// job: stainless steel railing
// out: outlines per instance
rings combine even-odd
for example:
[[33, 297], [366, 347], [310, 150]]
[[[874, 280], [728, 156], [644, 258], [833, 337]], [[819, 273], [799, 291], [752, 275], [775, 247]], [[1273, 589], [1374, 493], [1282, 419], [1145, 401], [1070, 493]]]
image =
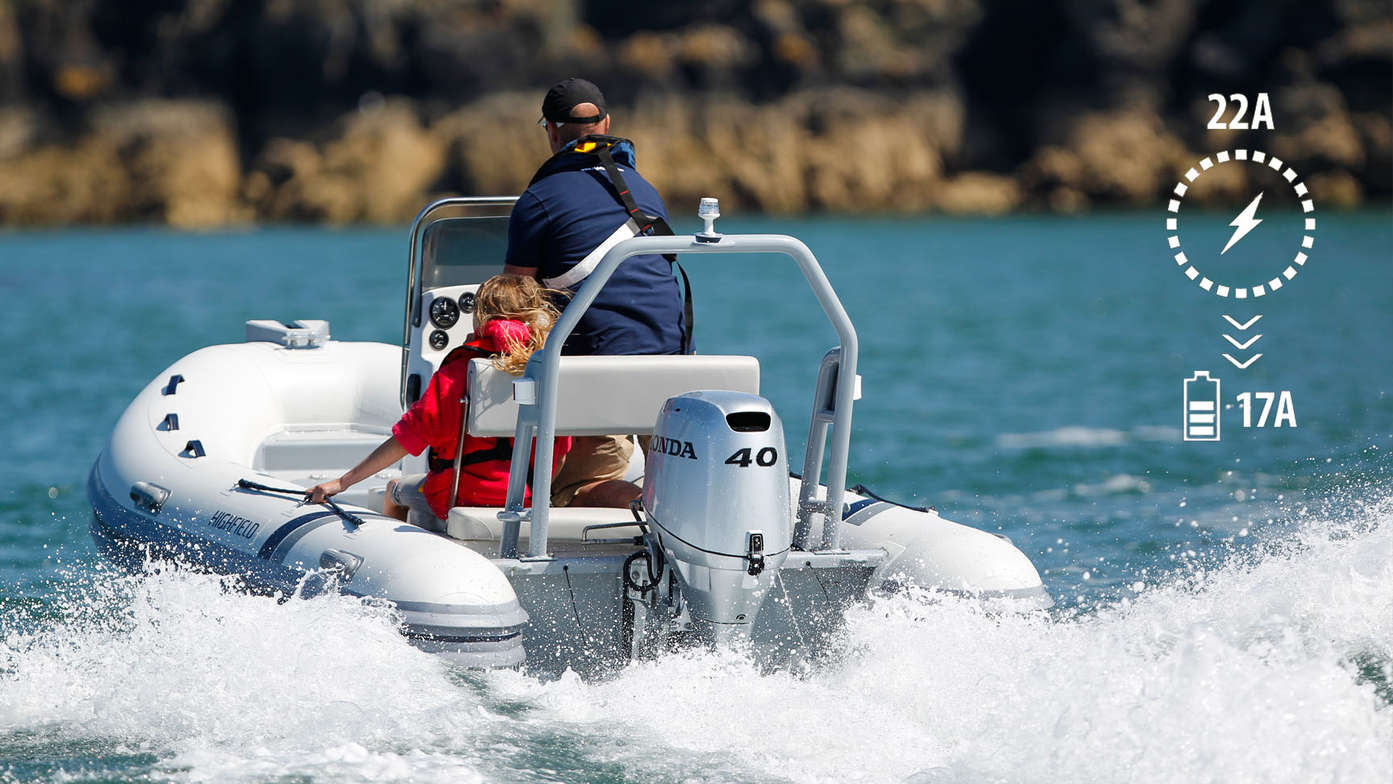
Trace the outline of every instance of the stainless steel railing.
[[[521, 521], [530, 520], [529, 558], [546, 558], [561, 347], [621, 262], [632, 256], [647, 254], [708, 254], [767, 253], [787, 255], [798, 264], [840, 340], [833, 363], [824, 358], [819, 375], [818, 393], [814, 401], [812, 432], [822, 434], [830, 423], [826, 495], [821, 503], [814, 501], [821, 471], [822, 437], [817, 438], [817, 466], [807, 459], [800, 489], [799, 525], [795, 526], [795, 546], [801, 549], [839, 549], [842, 500], [848, 463], [853, 402], [857, 391], [858, 340], [854, 326], [812, 252], [798, 239], [782, 235], [724, 235], [715, 240], [699, 241], [692, 235], [635, 237], [619, 243], [606, 254], [569, 303], [542, 350], [532, 357], [520, 382], [535, 384], [535, 402], [520, 404], [505, 511], [499, 514], [504, 526], [499, 555], [506, 558], [516, 558]], [[533, 438], [536, 442], [532, 509], [523, 508]], [[824, 526], [818, 547], [812, 547], [812, 515], [821, 514]], [[828, 421], [819, 429], [819, 416]], [[815, 448], [810, 439], [809, 456]]]

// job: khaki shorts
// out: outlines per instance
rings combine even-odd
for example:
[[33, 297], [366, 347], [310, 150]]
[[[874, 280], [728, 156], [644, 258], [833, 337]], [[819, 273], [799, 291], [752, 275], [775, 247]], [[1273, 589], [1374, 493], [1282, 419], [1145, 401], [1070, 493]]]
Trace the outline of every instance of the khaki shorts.
[[622, 480], [627, 472], [634, 447], [630, 436], [608, 435], [604, 436], [574, 436], [571, 450], [567, 453], [561, 470], [553, 480], [551, 499], [552, 507], [568, 506], [580, 488], [589, 483], [608, 480]]

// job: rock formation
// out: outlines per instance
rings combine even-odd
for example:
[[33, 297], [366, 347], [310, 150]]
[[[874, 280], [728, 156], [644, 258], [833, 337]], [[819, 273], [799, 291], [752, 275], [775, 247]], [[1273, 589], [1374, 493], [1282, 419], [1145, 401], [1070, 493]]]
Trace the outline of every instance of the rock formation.
[[[965, 0], [751, 0], [683, 4], [564, 0], [179, 0], [134, 4], [110, 0], [0, 0], [0, 223], [15, 225], [138, 221], [197, 228], [260, 220], [393, 223], [408, 220], [428, 197], [446, 193], [503, 194], [519, 192], [547, 151], [535, 127], [541, 89], [562, 75], [583, 74], [601, 84], [612, 101], [617, 132], [636, 139], [642, 168], [674, 205], [715, 193], [729, 209], [782, 212], [1084, 210], [1096, 205], [1155, 207], [1198, 156], [1235, 145], [1264, 146], [1303, 172], [1317, 199], [1333, 207], [1393, 196], [1393, 8], [1384, 0], [1278, 0], [1212, 4], [1197, 0], [1088, 0], [1007, 4]], [[1208, 131], [1208, 93], [1271, 93], [1276, 131]], [[1195, 190], [1194, 198], [1221, 204], [1243, 197], [1243, 172], [1227, 170]]]

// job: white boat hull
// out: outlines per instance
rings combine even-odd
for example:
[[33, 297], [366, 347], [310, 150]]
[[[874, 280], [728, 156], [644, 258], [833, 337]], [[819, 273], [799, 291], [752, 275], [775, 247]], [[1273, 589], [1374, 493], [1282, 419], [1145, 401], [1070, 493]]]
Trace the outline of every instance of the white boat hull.
[[[273, 487], [302, 488], [343, 473], [385, 437], [401, 412], [396, 381], [402, 349], [387, 344], [330, 342], [316, 348], [293, 349], [266, 342], [211, 346], [182, 358], [144, 388], [123, 414], [89, 478], [93, 536], [104, 553], [126, 564], [147, 556], [174, 557], [197, 567], [240, 576], [252, 591], [310, 595], [329, 589], [393, 602], [401, 614], [403, 632], [422, 647], [472, 667], [513, 666], [523, 661], [544, 670], [605, 668], [634, 654], [646, 611], [627, 599], [620, 571], [635, 551], [637, 528], [606, 532], [607, 542], [554, 522], [549, 537], [552, 559], [499, 559], [496, 539], [460, 539], [383, 516], [377, 509], [386, 481], [409, 465], [382, 473], [341, 496], [344, 508], [362, 520], [359, 526], [322, 506], [298, 505], [293, 497], [238, 488], [242, 478]], [[778, 587], [764, 601], [751, 635], [754, 645], [776, 651], [813, 647], [835, 627], [845, 607], [873, 589], [911, 584], [1016, 601], [1022, 607], [1048, 606], [1050, 599], [1030, 561], [1005, 539], [923, 512], [847, 493], [841, 552], [791, 552], [779, 574]]]

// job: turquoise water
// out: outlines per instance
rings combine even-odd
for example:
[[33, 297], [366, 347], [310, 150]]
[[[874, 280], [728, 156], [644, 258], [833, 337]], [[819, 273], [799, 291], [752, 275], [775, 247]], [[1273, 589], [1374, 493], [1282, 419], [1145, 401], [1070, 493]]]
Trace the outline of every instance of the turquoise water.
[[[1384, 781], [1393, 775], [1393, 221], [1386, 211], [1323, 216], [1310, 261], [1282, 292], [1243, 304], [1199, 291], [1166, 250], [1162, 213], [1087, 218], [721, 220], [724, 231], [782, 231], [802, 238], [819, 257], [858, 326], [865, 397], [857, 404], [851, 478], [881, 493], [1008, 536], [1036, 563], [1061, 606], [1047, 616], [991, 616], [969, 603], [895, 596], [855, 610], [839, 646], [814, 668], [768, 673], [731, 653], [689, 653], [634, 666], [600, 682], [451, 671], [396, 636], [389, 613], [342, 598], [281, 603], [227, 592], [216, 578], [164, 572], [139, 581], [106, 570], [89, 545], [85, 474], [132, 395], [169, 362], [203, 345], [240, 340], [246, 318], [329, 318], [336, 339], [395, 342], [401, 336], [404, 230], [271, 229], [195, 236], [154, 230], [0, 234], [0, 781]], [[691, 258], [700, 350], [756, 354], [797, 456], [820, 355], [835, 341], [795, 266], [777, 257]], [[1240, 392], [1291, 391], [1297, 428], [1244, 428], [1237, 407], [1225, 412], [1221, 443], [1183, 443], [1180, 437], [1181, 379], [1207, 369], [1223, 379], [1226, 405]], [[1266, 280], [1289, 262], [1292, 237], [1258, 230], [1214, 274]], [[1197, 256], [1231, 232], [1228, 215], [1187, 216], [1185, 245]], [[1264, 335], [1251, 351], [1237, 351], [1221, 338]], [[1220, 319], [1264, 316], [1241, 335]], [[1219, 356], [1264, 355], [1242, 372]]]

